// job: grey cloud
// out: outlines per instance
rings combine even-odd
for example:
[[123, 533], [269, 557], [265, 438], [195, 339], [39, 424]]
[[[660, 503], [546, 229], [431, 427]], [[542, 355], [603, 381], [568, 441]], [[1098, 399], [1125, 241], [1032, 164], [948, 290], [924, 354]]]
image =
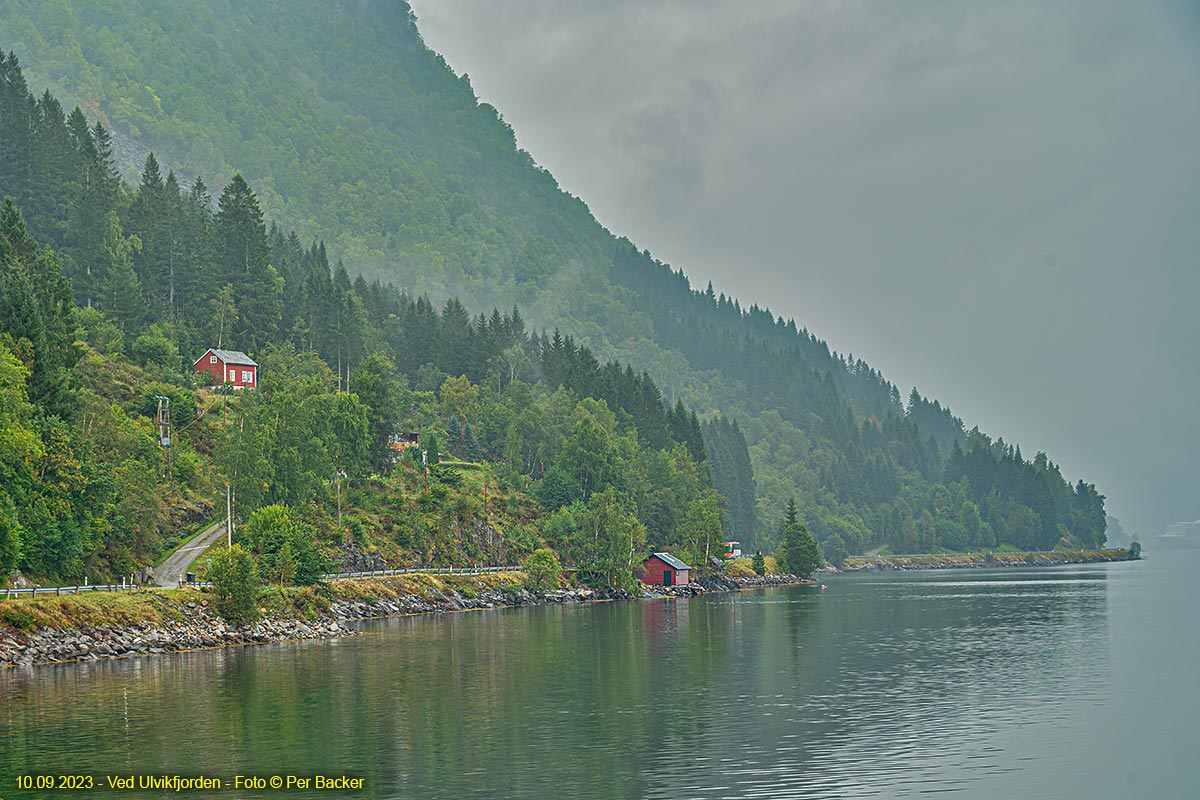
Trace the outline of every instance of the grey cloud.
[[1069, 474], [1097, 482], [1128, 527], [1150, 530], [1171, 519], [1200, 517], [1195, 481], [1200, 474], [1200, 370], [1196, 369], [1200, 182], [1200, 13], [1194, 3], [1111, 0], [984, 2], [641, 2], [421, 0], [415, 6], [426, 39], [512, 122], [521, 143], [608, 226], [704, 283], [796, 318], [841, 351], [863, 356], [902, 386], [917, 385], [992, 433], [1050, 453]]

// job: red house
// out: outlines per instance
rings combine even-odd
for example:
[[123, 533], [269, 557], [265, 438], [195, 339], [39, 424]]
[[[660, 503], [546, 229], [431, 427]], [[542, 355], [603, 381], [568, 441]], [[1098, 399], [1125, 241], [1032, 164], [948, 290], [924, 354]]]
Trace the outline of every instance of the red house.
[[235, 388], [256, 388], [258, 364], [242, 352], [218, 349], [210, 349], [194, 363], [195, 371], [209, 374], [213, 386], [223, 385], [227, 382]]
[[644, 560], [642, 582], [648, 585], [660, 585], [664, 586], [685, 585], [690, 582], [690, 567], [683, 562], [667, 553], [654, 553]]

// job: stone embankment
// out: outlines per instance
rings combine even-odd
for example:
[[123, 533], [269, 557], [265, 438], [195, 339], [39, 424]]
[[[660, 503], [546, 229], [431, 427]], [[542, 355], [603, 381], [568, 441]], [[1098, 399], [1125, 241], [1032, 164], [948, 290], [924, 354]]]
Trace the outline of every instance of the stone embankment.
[[773, 574], [771, 575], [738, 577], [731, 579], [736, 582], [739, 588], [801, 584], [810, 584], [816, 581], [801, 578], [790, 574]]
[[359, 620], [395, 616], [525, 606], [636, 599], [633, 595], [619, 589], [562, 589], [541, 595], [513, 587], [506, 587], [463, 594], [456, 591], [447, 591], [436, 597], [403, 594], [398, 597], [370, 601], [358, 600], [336, 600], [329, 605], [328, 615], [336, 620]]
[[[39, 627], [31, 632], [0, 626], [0, 667], [58, 663], [166, 653], [205, 648], [357, 635], [357, 631], [342, 624], [346, 621], [405, 615], [523, 606], [636, 599], [634, 595], [619, 589], [561, 589], [541, 596], [512, 585], [458, 591], [447, 588], [421, 596], [408, 593], [378, 599], [334, 599], [319, 620], [302, 620], [270, 612], [253, 625], [231, 626], [211, 609], [207, 600], [182, 602], [175, 613], [165, 614], [160, 622], [142, 622], [119, 626], [87, 626], [68, 628]], [[788, 574], [735, 578], [719, 575], [704, 577], [689, 585], [666, 587], [646, 587], [644, 597], [689, 597], [715, 591], [736, 591], [744, 587], [782, 585], [806, 582]]]
[[159, 623], [148, 622], [116, 627], [39, 628], [29, 633], [10, 628], [0, 628], [0, 667], [56, 663], [165, 653], [224, 646], [357, 635], [355, 631], [332, 619], [310, 621], [268, 616], [251, 625], [235, 626], [228, 624], [204, 603], [184, 604], [180, 619], [165, 619]]
[[801, 584], [814, 582], [789, 574], [773, 574], [775, 575], [732, 577], [722, 575], [706, 576], [686, 585], [665, 587], [661, 586], [645, 586], [645, 596], [653, 598], [658, 597], [689, 597], [701, 595], [710, 592], [736, 591], [747, 588]]

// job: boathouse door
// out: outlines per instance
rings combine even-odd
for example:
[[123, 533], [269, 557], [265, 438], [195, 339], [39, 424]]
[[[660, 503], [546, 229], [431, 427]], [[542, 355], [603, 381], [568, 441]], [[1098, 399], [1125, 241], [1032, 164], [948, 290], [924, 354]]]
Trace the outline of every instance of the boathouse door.
[[673, 579], [674, 575], [673, 571], [669, 569], [665, 569], [663, 572], [663, 586], [673, 586]]

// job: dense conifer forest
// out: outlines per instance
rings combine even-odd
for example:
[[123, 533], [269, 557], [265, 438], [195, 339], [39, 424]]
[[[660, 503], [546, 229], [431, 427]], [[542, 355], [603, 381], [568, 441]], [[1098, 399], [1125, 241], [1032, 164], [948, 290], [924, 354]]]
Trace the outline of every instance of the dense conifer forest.
[[[0, 234], [0, 566], [47, 576], [118, 575], [151, 561], [232, 482], [242, 512], [283, 507], [332, 551], [343, 537], [409, 563], [513, 560], [548, 542], [567, 560], [615, 576], [633, 548], [669, 547], [702, 562], [725, 534], [769, 551], [779, 541], [789, 498], [831, 562], [884, 544], [896, 552], [1099, 544], [1105, 539], [1104, 499], [1090, 483], [1067, 481], [1053, 461], [969, 429], [940, 402], [900, 390], [862, 360], [840, 355], [797, 323], [705, 288], [604, 229], [514, 142], [509, 126], [423, 45], [407, 6], [356, 6], [328, 17], [316, 5], [200, 3], [188, 10], [151, 4], [28, 4], [0, 3], [5, 32], [24, 48], [0, 59]], [[260, 389], [230, 397], [197, 384], [190, 364], [210, 346], [246, 351], [262, 365]], [[461, 467], [434, 466], [429, 482], [409, 451], [396, 463], [388, 439], [409, 428], [422, 430], [422, 447]], [[170, 396], [176, 431], [169, 468], [154, 438], [154, 396]], [[33, 91], [18, 57], [35, 50], [39, 80], [81, 103], [69, 113], [49, 90]], [[114, 152], [119, 143], [153, 147], [126, 183]], [[331, 502], [344, 480], [350, 521], [338, 530]]]

